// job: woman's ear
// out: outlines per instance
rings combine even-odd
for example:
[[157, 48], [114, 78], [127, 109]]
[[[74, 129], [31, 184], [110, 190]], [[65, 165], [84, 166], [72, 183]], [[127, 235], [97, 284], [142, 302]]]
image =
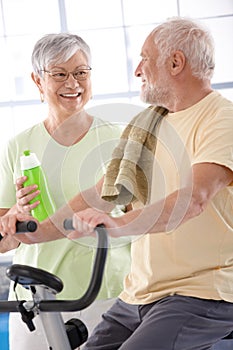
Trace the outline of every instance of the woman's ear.
[[33, 71], [31, 74], [31, 77], [34, 82], [37, 86], [39, 90], [40, 94], [40, 99], [43, 104], [44, 101], [44, 94], [43, 89], [41, 83], [41, 78], [37, 73], [36, 75]]
[[171, 67], [170, 65], [171, 74], [174, 76], [180, 73], [183, 69], [185, 65], [186, 61], [186, 60], [185, 56], [182, 51], [175, 51], [171, 57]]
[[42, 88], [41, 85], [41, 78], [37, 73], [36, 75], [33, 71], [31, 74], [31, 77], [34, 82], [40, 90], [40, 92]]

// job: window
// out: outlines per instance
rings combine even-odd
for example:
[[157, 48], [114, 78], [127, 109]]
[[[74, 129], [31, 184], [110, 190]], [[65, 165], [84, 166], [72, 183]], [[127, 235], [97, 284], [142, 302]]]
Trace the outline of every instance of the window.
[[51, 32], [69, 31], [81, 35], [87, 42], [91, 48], [93, 60], [92, 65], [93, 98], [89, 103], [90, 108], [99, 104], [110, 103], [130, 103], [142, 105], [139, 97], [140, 81], [134, 77], [134, 71], [140, 59], [140, 50], [146, 35], [160, 22], [169, 17], [180, 15], [198, 18], [206, 24], [212, 32], [216, 45], [216, 70], [213, 79], [213, 87], [220, 90], [223, 95], [233, 100], [233, 72], [231, 66], [233, 59], [233, 46], [232, 42], [233, 24], [233, 0], [212, 0], [210, 5], [209, 0], [165, 0], [161, 3], [153, 0], [144, 0], [143, 3], [132, 0], [88, 0], [84, 1], [74, 0], [0, 0], [0, 47], [1, 51], [0, 62], [1, 70], [0, 93], [1, 128], [0, 135], [0, 147], [7, 139], [20, 131], [45, 118], [45, 106], [41, 105], [39, 93], [30, 76], [32, 70], [30, 59], [32, 50], [35, 43], [42, 35]]

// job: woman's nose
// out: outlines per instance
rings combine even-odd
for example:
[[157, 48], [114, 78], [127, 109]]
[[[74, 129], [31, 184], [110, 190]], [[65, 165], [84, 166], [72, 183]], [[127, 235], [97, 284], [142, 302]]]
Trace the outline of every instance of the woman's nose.
[[79, 84], [78, 80], [74, 78], [74, 77], [70, 72], [69, 75], [66, 81], [66, 86], [78, 86]]

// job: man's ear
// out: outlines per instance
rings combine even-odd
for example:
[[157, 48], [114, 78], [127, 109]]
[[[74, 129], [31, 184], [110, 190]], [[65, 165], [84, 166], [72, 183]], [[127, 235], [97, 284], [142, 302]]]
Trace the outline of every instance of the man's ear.
[[182, 51], [176, 51], [172, 54], [171, 58], [171, 62], [170, 69], [172, 75], [174, 76], [180, 73], [183, 69], [185, 65], [186, 61], [185, 55], [184, 55]]

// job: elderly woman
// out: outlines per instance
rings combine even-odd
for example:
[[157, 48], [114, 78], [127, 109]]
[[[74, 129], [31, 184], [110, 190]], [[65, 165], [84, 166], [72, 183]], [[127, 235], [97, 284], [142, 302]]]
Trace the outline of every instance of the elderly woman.
[[[5, 215], [12, 207], [16, 207], [16, 194], [20, 204], [26, 204], [39, 193], [36, 186], [22, 187], [26, 177], [21, 177], [19, 160], [24, 150], [28, 149], [36, 153], [47, 176], [49, 188], [57, 209], [66, 204], [75, 194], [91, 187], [102, 177], [106, 164], [110, 158], [112, 150], [121, 132], [120, 128], [92, 116], [83, 109], [92, 96], [91, 83], [91, 57], [89, 48], [82, 38], [72, 34], [62, 33], [45, 35], [35, 45], [32, 55], [32, 61], [33, 69], [32, 78], [39, 90], [42, 103], [46, 100], [48, 107], [48, 113], [44, 121], [24, 131], [9, 141], [0, 160], [0, 176], [1, 180], [0, 195], [0, 216]], [[80, 297], [85, 291], [89, 281], [95, 249], [88, 244], [88, 238], [76, 242], [66, 239], [31, 245], [21, 243], [6, 235], [0, 244], [0, 251], [17, 248], [12, 262], [42, 268], [60, 277], [64, 284], [64, 289], [57, 297], [61, 299], [74, 299]], [[123, 279], [128, 271], [130, 258], [129, 245], [122, 244], [109, 251], [106, 270], [101, 290], [96, 301], [80, 315], [74, 314], [85, 322], [90, 331], [99, 320], [99, 317], [111, 304], [122, 288]], [[26, 326], [21, 320], [20, 315], [15, 313], [10, 315], [10, 350], [21, 350], [30, 349], [47, 350], [47, 345], [40, 326], [35, 317], [36, 332], [30, 333]], [[31, 295], [24, 288], [17, 286], [16, 292], [19, 299], [31, 299]], [[15, 293], [11, 285], [10, 299], [15, 299]], [[39, 203], [38, 202], [27, 206], [30, 210]], [[67, 212], [67, 216], [72, 214]]]

